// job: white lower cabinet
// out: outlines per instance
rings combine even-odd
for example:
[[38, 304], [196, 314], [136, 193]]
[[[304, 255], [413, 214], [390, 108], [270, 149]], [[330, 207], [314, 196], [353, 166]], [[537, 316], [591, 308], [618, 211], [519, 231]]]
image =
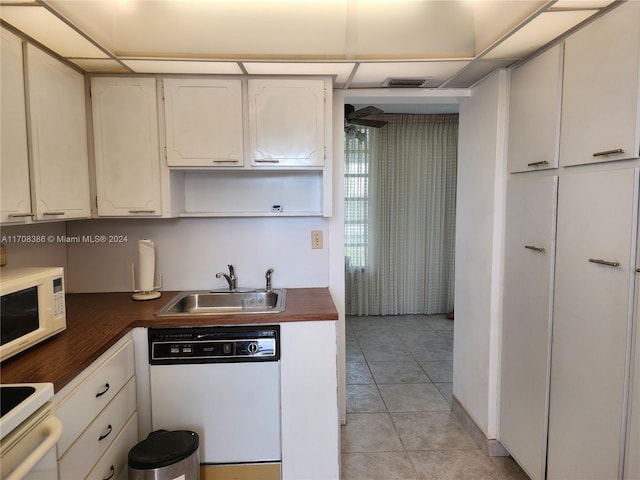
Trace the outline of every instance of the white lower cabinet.
[[111, 445], [115, 438], [128, 422], [136, 408], [135, 385], [135, 377], [132, 377], [128, 383], [108, 405], [90, 424], [64, 455], [59, 460], [59, 472], [62, 479], [76, 479], [85, 478], [90, 471], [95, 467], [97, 462]]
[[[632, 330], [632, 348], [631, 352], [629, 398], [628, 403], [625, 460], [623, 480], [640, 480], [640, 247], [636, 255], [635, 274], [636, 278], [635, 291], [635, 307]], [[638, 234], [640, 237], [640, 225], [638, 226]], [[640, 211], [639, 213], [639, 224], [640, 224]]]
[[500, 417], [501, 431], [501, 441], [532, 479], [543, 480], [545, 475], [547, 420], [547, 408], [551, 329], [551, 311], [553, 287], [553, 266], [555, 246], [556, 205], [558, 176], [534, 177], [520, 175], [511, 177], [508, 184], [505, 245], [505, 269], [504, 280], [509, 290], [504, 300], [502, 352], [501, 405]]
[[126, 336], [106, 352], [56, 395], [54, 399], [56, 407], [56, 415], [63, 423], [63, 434], [57, 447], [59, 474], [61, 480], [74, 480], [86, 478], [126, 478], [127, 452], [137, 443], [138, 433], [136, 406], [136, 378], [134, 374], [134, 348], [130, 336]]
[[337, 385], [337, 334], [335, 321], [299, 322], [281, 323], [281, 390], [282, 480], [317, 480], [338, 479], [340, 474], [339, 427]]
[[126, 480], [128, 477], [128, 452], [138, 441], [138, 422], [137, 413], [134, 413], [130, 418], [93, 469], [86, 478], [89, 480], [116, 480], [121, 479]]
[[631, 314], [631, 283], [635, 271], [634, 226], [637, 219], [638, 172], [635, 168], [563, 175], [560, 179], [559, 191], [552, 357], [550, 391], [547, 478], [551, 480], [582, 479], [621, 479], [624, 447], [625, 393], [629, 371], [628, 355]]

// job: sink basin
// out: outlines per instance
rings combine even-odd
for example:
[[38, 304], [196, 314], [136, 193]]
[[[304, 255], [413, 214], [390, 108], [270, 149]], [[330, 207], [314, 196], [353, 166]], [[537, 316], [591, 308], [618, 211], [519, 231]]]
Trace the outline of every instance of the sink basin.
[[216, 315], [259, 313], [276, 313], [284, 311], [286, 293], [285, 289], [275, 289], [270, 291], [260, 290], [238, 291], [192, 291], [182, 292], [175, 297], [166, 305], [154, 314], [157, 316], [173, 316]]

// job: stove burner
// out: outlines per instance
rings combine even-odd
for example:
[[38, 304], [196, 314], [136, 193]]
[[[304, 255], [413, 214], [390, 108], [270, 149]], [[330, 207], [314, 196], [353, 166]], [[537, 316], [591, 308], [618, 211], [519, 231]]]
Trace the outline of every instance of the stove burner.
[[31, 386], [0, 386], [0, 417], [2, 417], [34, 393], [37, 390]]

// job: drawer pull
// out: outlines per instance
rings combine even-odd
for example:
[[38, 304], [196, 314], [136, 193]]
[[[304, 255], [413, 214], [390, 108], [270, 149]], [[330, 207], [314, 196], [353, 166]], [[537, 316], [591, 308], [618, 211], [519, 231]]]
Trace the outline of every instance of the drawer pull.
[[107, 477], [103, 478], [103, 480], [111, 480], [115, 475], [115, 469], [113, 465], [111, 465], [110, 470], [110, 475]]
[[235, 164], [239, 163], [239, 160], [213, 160], [213, 163], [230, 163]]
[[61, 216], [65, 215], [65, 212], [63, 211], [54, 211], [50, 212], [44, 212], [43, 215], [46, 216]]
[[113, 429], [111, 424], [109, 424], [107, 428], [107, 432], [106, 433], [99, 436], [98, 441], [101, 441], [106, 438], [112, 433]]
[[110, 387], [109, 383], [106, 383], [104, 387], [104, 390], [101, 391], [96, 394], [96, 398], [97, 398], [105, 394], [109, 391]]
[[525, 245], [524, 248], [535, 251], [540, 252], [545, 252], [545, 248], [532, 245]]
[[275, 164], [279, 163], [280, 160], [276, 159], [255, 159], [254, 162], [257, 163], [271, 163]]
[[536, 162], [528, 163], [527, 166], [532, 167], [536, 167], [546, 165], [550, 164], [549, 163], [548, 161], [538, 161]]
[[134, 214], [150, 214], [155, 213], [156, 210], [154, 209], [133, 209], [129, 210], [129, 213]]
[[636, 273], [640, 273], [640, 268], [636, 268], [635, 272], [636, 270]]
[[610, 155], [621, 154], [625, 152], [625, 150], [621, 148], [617, 148], [619, 149], [615, 149], [598, 152], [593, 153], [593, 157], [607, 156]]
[[28, 217], [32, 217], [36, 216], [32, 213], [28, 213], [24, 212], [26, 213], [16, 213], [8, 214], [8, 217], [11, 218], [18, 218]]
[[588, 262], [592, 263], [613, 267], [617, 267], [621, 266], [619, 262], [613, 262], [600, 259], [596, 259], [590, 258]]

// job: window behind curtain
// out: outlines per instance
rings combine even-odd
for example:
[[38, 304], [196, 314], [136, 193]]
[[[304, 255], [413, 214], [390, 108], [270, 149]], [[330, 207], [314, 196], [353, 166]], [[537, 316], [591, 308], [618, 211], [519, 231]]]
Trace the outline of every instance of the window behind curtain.
[[379, 129], [367, 129], [365, 140], [347, 138], [345, 148], [345, 310], [348, 315], [389, 315], [446, 313], [454, 307], [455, 217], [458, 114], [433, 115], [389, 115], [387, 125]]
[[366, 133], [366, 139], [362, 140], [355, 138], [346, 138], [345, 155], [344, 193], [345, 197], [345, 259], [347, 268], [357, 268], [362, 269], [367, 265], [368, 247], [369, 186], [370, 138], [370, 133], [366, 127], [360, 127], [360, 131]]

